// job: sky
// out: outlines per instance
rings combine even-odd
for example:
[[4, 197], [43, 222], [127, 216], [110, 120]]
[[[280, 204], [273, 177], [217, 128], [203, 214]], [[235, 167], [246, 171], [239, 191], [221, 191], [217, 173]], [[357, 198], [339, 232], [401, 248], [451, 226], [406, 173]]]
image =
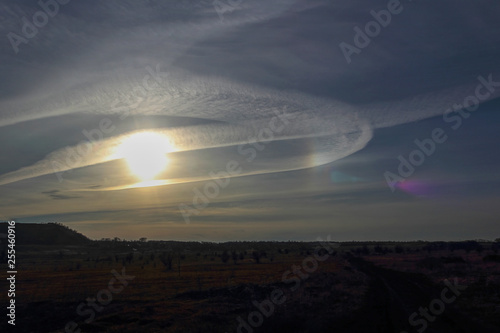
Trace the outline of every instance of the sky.
[[500, 157], [498, 153], [500, 121], [500, 4], [489, 1], [387, 1], [347, 0], [323, 1], [282, 0], [84, 1], [0, 1], [0, 151], [0, 220], [62, 223], [94, 239], [107, 238], [210, 241], [249, 240], [312, 240], [329, 235], [336, 240], [440, 240], [493, 239], [500, 237]]

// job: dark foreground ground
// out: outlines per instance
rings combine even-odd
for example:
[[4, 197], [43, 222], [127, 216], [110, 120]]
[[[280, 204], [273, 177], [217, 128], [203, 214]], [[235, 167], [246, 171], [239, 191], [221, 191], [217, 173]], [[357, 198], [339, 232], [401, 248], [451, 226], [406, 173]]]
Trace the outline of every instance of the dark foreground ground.
[[[500, 261], [493, 243], [474, 248], [456, 249], [448, 244], [432, 246], [426, 243], [408, 244], [343, 243], [339, 248], [318, 251], [318, 244], [289, 242], [279, 243], [250, 242], [221, 244], [199, 243], [107, 241], [75, 246], [47, 245], [26, 245], [18, 247], [18, 271], [16, 283], [16, 329], [2, 321], [1, 332], [166, 332], [421, 332], [500, 332]], [[5, 305], [7, 285], [2, 278], [2, 309]]]

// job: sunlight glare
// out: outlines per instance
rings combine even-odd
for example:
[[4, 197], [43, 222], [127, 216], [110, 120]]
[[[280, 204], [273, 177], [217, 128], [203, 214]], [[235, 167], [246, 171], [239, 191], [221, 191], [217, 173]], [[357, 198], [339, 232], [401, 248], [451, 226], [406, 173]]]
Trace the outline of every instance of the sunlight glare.
[[174, 151], [167, 137], [155, 132], [139, 132], [129, 136], [119, 145], [117, 152], [119, 158], [125, 158], [131, 172], [143, 181], [151, 180], [162, 171], [165, 169], [168, 163], [167, 153]]

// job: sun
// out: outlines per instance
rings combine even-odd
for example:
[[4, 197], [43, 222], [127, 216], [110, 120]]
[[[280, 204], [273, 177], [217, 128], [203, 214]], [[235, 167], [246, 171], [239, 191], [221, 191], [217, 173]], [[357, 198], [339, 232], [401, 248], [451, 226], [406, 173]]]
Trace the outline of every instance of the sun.
[[167, 154], [173, 150], [172, 146], [166, 136], [155, 132], [139, 132], [126, 137], [117, 149], [117, 157], [125, 159], [131, 172], [137, 177], [143, 181], [151, 180], [166, 168], [169, 161]]

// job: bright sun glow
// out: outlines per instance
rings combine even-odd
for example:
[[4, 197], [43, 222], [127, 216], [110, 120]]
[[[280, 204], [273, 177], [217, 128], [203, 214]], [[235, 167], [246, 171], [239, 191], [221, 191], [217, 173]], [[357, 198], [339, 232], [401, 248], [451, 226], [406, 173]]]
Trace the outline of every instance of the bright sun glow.
[[118, 158], [125, 158], [132, 173], [143, 181], [151, 180], [162, 171], [165, 169], [168, 163], [167, 153], [174, 151], [167, 137], [158, 133], [152, 132], [139, 132], [129, 136], [122, 142], [117, 151]]

